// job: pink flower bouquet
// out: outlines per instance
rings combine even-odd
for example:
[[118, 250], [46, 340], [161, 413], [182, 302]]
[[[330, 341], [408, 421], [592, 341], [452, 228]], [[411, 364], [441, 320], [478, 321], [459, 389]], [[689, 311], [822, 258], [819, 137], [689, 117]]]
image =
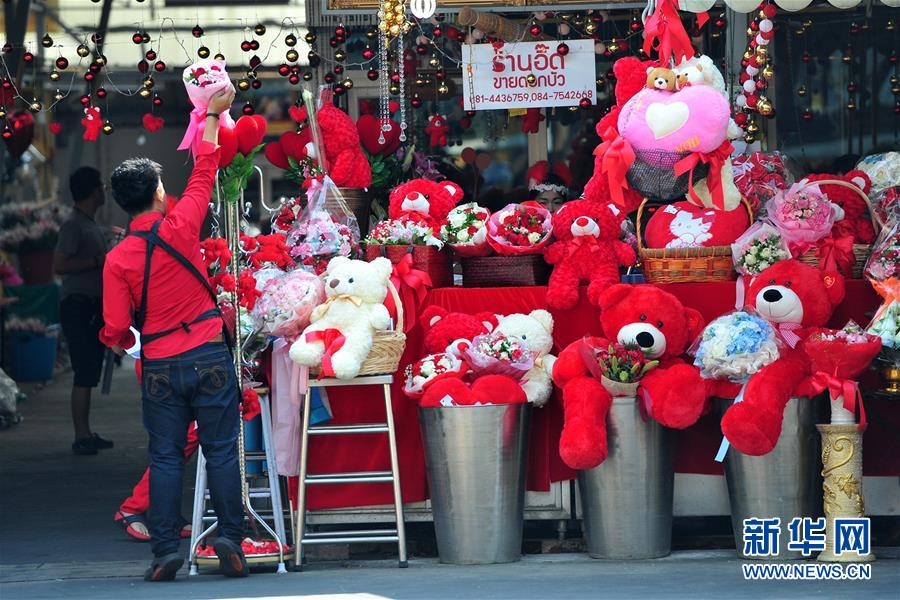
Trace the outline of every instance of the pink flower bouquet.
[[358, 243], [353, 231], [349, 225], [340, 222], [326, 211], [317, 210], [295, 221], [288, 235], [287, 242], [290, 247], [290, 255], [305, 269], [317, 275], [323, 273], [330, 259], [336, 256], [350, 256], [358, 252]]
[[[204, 59], [197, 61], [184, 69], [182, 78], [190, 101], [194, 108], [191, 113], [189, 125], [177, 150], [190, 149], [194, 155], [202, 139], [203, 124], [210, 98], [216, 93], [227, 88], [232, 85], [226, 70], [226, 64], [224, 60]], [[220, 128], [234, 129], [235, 123], [229, 113], [225, 112], [220, 117], [219, 124]]]
[[285, 338], [289, 340], [296, 338], [308, 324], [313, 309], [325, 300], [324, 282], [316, 275], [299, 269], [286, 273], [281, 272], [263, 279], [257, 274], [258, 289], [262, 294], [256, 303], [252, 313], [262, 322], [262, 331], [268, 335]]
[[464, 357], [473, 371], [473, 378], [491, 374], [505, 375], [517, 380], [521, 379], [534, 365], [534, 356], [524, 340], [515, 336], [507, 336], [500, 331], [476, 336], [469, 347], [464, 350]]
[[829, 201], [818, 185], [795, 184], [788, 191], [777, 193], [767, 204], [767, 217], [791, 245], [801, 245], [812, 244], [828, 235], [835, 221], [843, 217], [842, 209]]

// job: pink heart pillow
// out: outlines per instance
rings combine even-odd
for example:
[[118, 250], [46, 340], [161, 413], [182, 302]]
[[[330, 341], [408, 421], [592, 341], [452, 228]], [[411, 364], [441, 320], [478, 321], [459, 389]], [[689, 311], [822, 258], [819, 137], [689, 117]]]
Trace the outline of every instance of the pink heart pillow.
[[618, 132], [637, 150], [656, 150], [679, 153], [696, 152], [710, 152], [718, 148], [726, 138], [730, 115], [729, 105], [723, 95], [713, 88], [705, 85], [695, 85], [673, 92], [650, 89], [644, 89], [629, 100], [622, 109], [618, 119]]

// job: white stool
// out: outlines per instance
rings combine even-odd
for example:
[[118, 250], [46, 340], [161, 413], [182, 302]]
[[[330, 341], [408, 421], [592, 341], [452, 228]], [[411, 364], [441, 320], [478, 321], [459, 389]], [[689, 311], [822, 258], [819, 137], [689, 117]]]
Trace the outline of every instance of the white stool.
[[[302, 569], [303, 546], [310, 545], [390, 542], [398, 543], [399, 567], [403, 568], [408, 565], [395, 429], [390, 391], [393, 375], [361, 376], [351, 380], [341, 380], [332, 378], [310, 379], [303, 406], [303, 421], [301, 437], [300, 470], [297, 495], [296, 530], [294, 537], [296, 570]], [[306, 485], [344, 484], [345, 483], [392, 483], [396, 518], [396, 529], [363, 530], [330, 532], [306, 532]], [[391, 471], [347, 472], [307, 475], [307, 465], [309, 436], [360, 434], [388, 433]], [[381, 385], [384, 392], [386, 423], [332, 425], [310, 427], [311, 391], [316, 387], [326, 400], [328, 387], [366, 386]]]

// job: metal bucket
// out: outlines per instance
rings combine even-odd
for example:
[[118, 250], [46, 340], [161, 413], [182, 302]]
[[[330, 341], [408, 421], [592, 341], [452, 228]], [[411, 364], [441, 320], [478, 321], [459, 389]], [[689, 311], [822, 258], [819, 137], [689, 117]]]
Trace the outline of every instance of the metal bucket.
[[531, 411], [530, 403], [504, 405], [419, 408], [419, 418], [422, 432], [435, 530], [440, 562], [452, 564], [485, 564], [514, 562], [521, 558], [524, 510], [525, 475]]
[[657, 422], [643, 416], [635, 398], [615, 398], [607, 418], [608, 458], [600, 465], [592, 469], [578, 472], [578, 478], [583, 519], [583, 529], [587, 540], [588, 552], [592, 558], [615, 559], [641, 559], [663, 557], [671, 553], [674, 475], [671, 444], [669, 432]]
[[[795, 517], [821, 517], [822, 503], [820, 464], [820, 437], [815, 426], [823, 414], [822, 403], [806, 398], [792, 398], [785, 407], [781, 436], [775, 448], [765, 456], [749, 456], [729, 447], [724, 463], [736, 549], [740, 558], [762, 558], [770, 560], [803, 559], [802, 553], [786, 550], [789, 539], [788, 523]], [[780, 517], [779, 550], [777, 556], [749, 557], [744, 554], [743, 521], [748, 518], [769, 518]], [[732, 405], [732, 400], [718, 399], [720, 416]]]

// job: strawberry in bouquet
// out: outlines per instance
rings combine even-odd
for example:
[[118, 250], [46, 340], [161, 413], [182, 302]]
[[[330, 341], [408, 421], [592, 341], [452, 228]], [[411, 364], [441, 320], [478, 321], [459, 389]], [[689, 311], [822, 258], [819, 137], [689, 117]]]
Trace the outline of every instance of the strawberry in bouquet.
[[404, 387], [404, 392], [409, 398], [418, 399], [424, 394], [431, 385], [444, 379], [454, 377], [459, 378], [465, 375], [469, 370], [468, 364], [455, 354], [446, 352], [428, 355], [416, 362], [407, 366], [405, 370], [406, 381]]
[[832, 424], [856, 423], [855, 414], [858, 405], [860, 413], [860, 429], [865, 426], [865, 413], [856, 379], [869, 365], [882, 349], [882, 340], [877, 336], [866, 332], [851, 320], [844, 328], [837, 330], [822, 328], [814, 330], [802, 343], [802, 347], [810, 359], [812, 374], [803, 381], [797, 394], [811, 397], [828, 390], [832, 407]]
[[463, 350], [463, 356], [471, 368], [473, 378], [491, 374], [507, 376], [519, 381], [534, 365], [534, 355], [524, 340], [516, 336], [508, 336], [500, 332], [493, 332], [476, 336], [470, 345]]
[[490, 247], [487, 242], [487, 223], [490, 217], [489, 211], [473, 202], [455, 207], [449, 212], [446, 223], [442, 225], [439, 234], [440, 239], [450, 245], [454, 252], [460, 256], [487, 256], [490, 252]]
[[491, 215], [487, 223], [487, 238], [490, 245], [499, 255], [517, 255], [538, 253], [550, 240], [552, 228], [550, 212], [536, 203], [527, 202], [522, 204], [509, 204], [500, 211]]

